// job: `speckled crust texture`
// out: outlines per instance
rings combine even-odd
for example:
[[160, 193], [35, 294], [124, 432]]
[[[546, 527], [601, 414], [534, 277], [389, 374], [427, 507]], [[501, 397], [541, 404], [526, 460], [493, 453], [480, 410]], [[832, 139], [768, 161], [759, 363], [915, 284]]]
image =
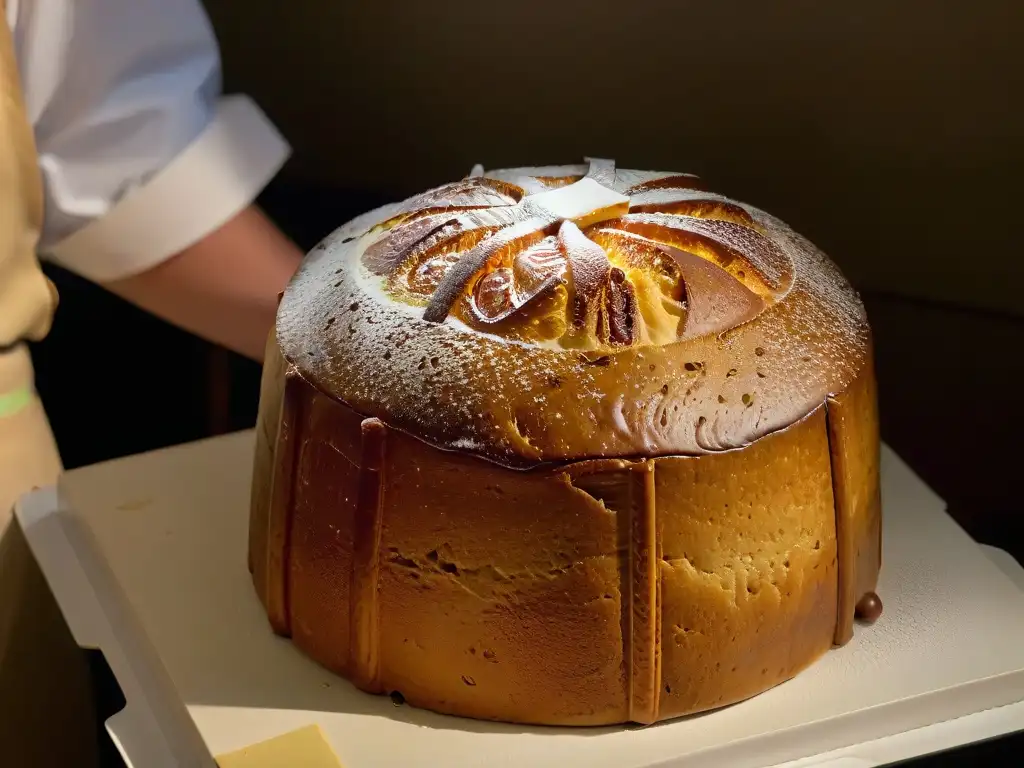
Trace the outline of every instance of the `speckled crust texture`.
[[635, 345], [607, 354], [548, 348], [480, 333], [451, 322], [426, 322], [414, 309], [374, 293], [358, 275], [360, 253], [379, 236], [375, 232], [357, 234], [377, 216], [364, 218], [360, 227], [346, 227], [327, 239], [309, 256], [284, 297], [278, 319], [278, 337], [283, 353], [304, 377], [329, 396], [439, 447], [464, 450], [510, 466], [528, 467], [538, 462], [604, 457], [698, 454], [739, 447], [796, 421], [823, 403], [829, 394], [843, 391], [866, 362], [869, 327], [860, 301], [836, 267], [821, 252], [776, 219], [750, 206], [742, 206], [793, 264], [792, 277], [780, 299], [753, 320], [734, 329], [663, 345]]
[[[646, 723], [712, 709], [748, 698], [792, 677], [832, 646], [851, 640], [856, 603], [877, 584], [881, 539], [876, 398], [869, 329], [857, 297], [823, 254], [775, 219], [744, 207], [794, 265], [789, 286], [752, 320], [733, 329], [666, 344], [638, 344], [582, 352], [511, 341], [449, 322], [429, 322], [369, 289], [345, 266], [376, 238], [372, 226], [409, 209], [408, 202], [369, 214], [340, 230], [311, 256], [283, 300], [276, 334], [269, 341], [258, 423], [248, 559], [256, 588], [274, 629], [316, 660], [372, 694], [398, 691], [413, 705], [475, 718], [554, 725]], [[591, 165], [591, 178], [660, 184], [662, 176]], [[492, 177], [523, 180], [521, 171], [501, 171]], [[578, 175], [585, 167], [544, 171]]]
[[[411, 704], [462, 716], [528, 723], [582, 725], [654, 721], [710, 709], [747, 698], [792, 677], [830, 647], [837, 632], [837, 591], [841, 578], [837, 558], [836, 515], [825, 408], [745, 449], [695, 457], [670, 457], [649, 461], [597, 460], [524, 471], [510, 469], [458, 452], [444, 452], [397, 431], [388, 431], [377, 483], [382, 495], [373, 512], [359, 507], [365, 492], [363, 417], [317, 391], [292, 371], [287, 384], [302, 416], [290, 501], [269, 516], [287, 518], [288, 536], [269, 541], [258, 525], [251, 543], [253, 561], [277, 563], [256, 585], [262, 597], [285, 589], [286, 617], [274, 626], [314, 659], [373, 693], [400, 691]], [[877, 548], [878, 528], [855, 525], [854, 549]], [[379, 522], [379, 539], [356, 534], [356, 520]], [[356, 616], [369, 612], [374, 617], [369, 633], [357, 638]], [[877, 573], [861, 569], [862, 587]]]
[[831, 647], [836, 623], [837, 572], [835, 519], [824, 408], [820, 408], [793, 427], [763, 439], [743, 450], [696, 458], [666, 458], [657, 463], [658, 520], [663, 552], [660, 564], [663, 595], [662, 639], [663, 671], [660, 717], [672, 717], [734, 703], [790, 678]]

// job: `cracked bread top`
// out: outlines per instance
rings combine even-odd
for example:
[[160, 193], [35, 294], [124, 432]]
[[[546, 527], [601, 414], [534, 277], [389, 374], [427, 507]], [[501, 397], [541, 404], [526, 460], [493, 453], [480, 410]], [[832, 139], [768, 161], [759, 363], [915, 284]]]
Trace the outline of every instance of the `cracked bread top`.
[[589, 160], [585, 165], [475, 172], [470, 177], [360, 217], [339, 229], [311, 252], [282, 298], [276, 328], [284, 358], [314, 387], [360, 412], [441, 448], [467, 451], [513, 468], [575, 459], [698, 454], [734, 449], [797, 421], [853, 381], [869, 353], [869, 331], [862, 303], [834, 264], [810, 243], [767, 213], [704, 190], [692, 175], [617, 169], [611, 161]]

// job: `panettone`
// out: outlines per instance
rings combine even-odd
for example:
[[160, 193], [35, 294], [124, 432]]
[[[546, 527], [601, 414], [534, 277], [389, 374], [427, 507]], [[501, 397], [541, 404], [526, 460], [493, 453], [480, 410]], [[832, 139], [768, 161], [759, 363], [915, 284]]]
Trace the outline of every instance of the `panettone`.
[[263, 378], [250, 531], [250, 569], [273, 628], [319, 662], [372, 693], [398, 692], [411, 704], [464, 716], [540, 724], [648, 723], [738, 702], [794, 676], [832, 646], [849, 641], [856, 612], [874, 620], [881, 607], [874, 593], [880, 562], [879, 442], [870, 334], [862, 304], [835, 266], [814, 246], [765, 212], [706, 191], [693, 175], [618, 170], [610, 161], [590, 160], [586, 165], [483, 172], [349, 222], [312, 252], [282, 298]]

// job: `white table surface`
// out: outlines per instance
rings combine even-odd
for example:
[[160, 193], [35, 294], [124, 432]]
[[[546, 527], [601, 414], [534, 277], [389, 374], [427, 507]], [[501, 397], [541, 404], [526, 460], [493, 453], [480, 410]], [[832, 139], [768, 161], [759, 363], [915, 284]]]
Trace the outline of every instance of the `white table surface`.
[[874, 627], [858, 627], [854, 640], [789, 682], [736, 706], [647, 728], [550, 729], [477, 722], [433, 714], [360, 693], [298, 653], [288, 641], [273, 636], [255, 596], [245, 564], [252, 437], [243, 433], [69, 472], [58, 491], [46, 488], [24, 499], [18, 518], [79, 643], [103, 650], [127, 697], [128, 707], [107, 724], [132, 765], [212, 765], [208, 758], [314, 722], [320, 725], [347, 768], [399, 765], [403, 768], [483, 766], [623, 768], [729, 766], [759, 768], [775, 765], [862, 768], [1024, 729], [1024, 571], [1002, 552], [985, 552], [946, 515], [943, 503], [889, 450], [883, 453], [884, 567], [879, 589], [887, 611]]

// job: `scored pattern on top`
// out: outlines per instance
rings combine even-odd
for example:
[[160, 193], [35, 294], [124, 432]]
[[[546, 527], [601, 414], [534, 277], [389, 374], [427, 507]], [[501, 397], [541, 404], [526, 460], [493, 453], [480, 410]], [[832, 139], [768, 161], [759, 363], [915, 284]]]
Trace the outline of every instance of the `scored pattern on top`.
[[751, 320], [786, 294], [793, 281], [793, 265], [786, 253], [762, 230], [745, 208], [722, 196], [705, 191], [694, 175], [617, 170], [611, 160], [588, 159], [587, 166], [483, 173], [478, 167], [471, 176], [409, 199], [396, 214], [376, 228], [378, 235], [362, 254], [364, 267], [382, 279], [391, 298], [424, 308], [424, 320], [441, 323], [451, 315], [475, 329], [511, 338], [552, 343], [572, 349], [617, 348], [639, 344], [661, 344], [729, 330]]

